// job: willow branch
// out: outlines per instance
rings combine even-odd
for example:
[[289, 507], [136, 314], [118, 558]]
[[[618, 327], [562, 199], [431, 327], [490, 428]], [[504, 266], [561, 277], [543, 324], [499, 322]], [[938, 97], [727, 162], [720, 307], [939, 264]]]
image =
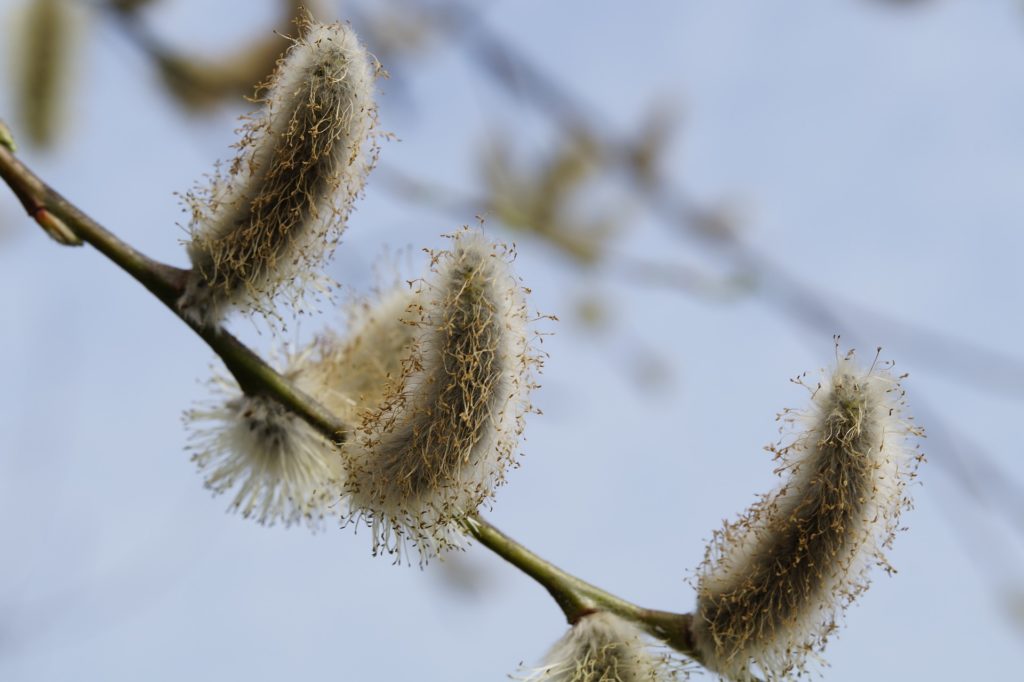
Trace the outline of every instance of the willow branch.
[[640, 607], [605, 591], [572, 575], [543, 559], [496, 528], [477, 514], [466, 519], [463, 525], [476, 540], [531, 577], [548, 591], [562, 610], [570, 623], [574, 623], [584, 616], [599, 611], [607, 611], [637, 623], [653, 636], [663, 641], [678, 651], [696, 659], [696, 653], [690, 628], [693, 616]]
[[[199, 335], [223, 361], [244, 392], [251, 395], [264, 395], [278, 401], [334, 442], [343, 443], [347, 429], [318, 402], [297, 388], [236, 338], [227, 332], [197, 324], [183, 316], [177, 305], [187, 271], [158, 262], [132, 248], [68, 201], [39, 178], [12, 154], [13, 144], [0, 144], [0, 177], [11, 189], [31, 217], [53, 237], [64, 244], [89, 243], [140, 283]], [[470, 535], [540, 584], [550, 593], [571, 624], [590, 612], [606, 610], [636, 622], [648, 632], [686, 655], [695, 655], [689, 627], [693, 616], [642, 608], [608, 593], [556, 567], [502, 533], [478, 515], [464, 520], [463, 525]]]
[[6, 146], [0, 146], [0, 177], [6, 182], [32, 218], [52, 236], [63, 244], [73, 243], [59, 238], [55, 232], [63, 228], [75, 239], [90, 244], [139, 282], [200, 336], [223, 361], [244, 392], [251, 395], [269, 395], [302, 417], [332, 441], [344, 442], [346, 429], [327, 409], [298, 389], [235, 337], [225, 331], [200, 325], [184, 318], [177, 306], [187, 271], [154, 261], [122, 241], [51, 188], [16, 158]]

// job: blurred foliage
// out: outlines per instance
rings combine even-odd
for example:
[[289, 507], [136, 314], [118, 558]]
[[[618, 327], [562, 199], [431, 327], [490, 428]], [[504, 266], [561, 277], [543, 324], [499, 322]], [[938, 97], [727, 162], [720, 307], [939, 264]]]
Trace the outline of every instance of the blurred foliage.
[[153, 0], [145, 2], [112, 2], [109, 8], [120, 20], [126, 32], [152, 59], [170, 93], [186, 109], [201, 112], [223, 104], [238, 102], [241, 98], [252, 98], [259, 85], [264, 82], [273, 71], [277, 61], [289, 44], [289, 36], [300, 36], [306, 25], [296, 21], [301, 15], [327, 16], [328, 12], [315, 0], [282, 0], [280, 10], [281, 18], [274, 30], [255, 37], [233, 51], [219, 56], [201, 56], [188, 49], [177, 50], [168, 46], [150, 31], [136, 10], [143, 4], [153, 4]]
[[[583, 265], [590, 265], [604, 257], [608, 239], [621, 230], [625, 218], [615, 206], [603, 206], [589, 213], [594, 217], [583, 214], [574, 200], [584, 194], [588, 183], [603, 170], [604, 160], [592, 138], [583, 134], [566, 136], [548, 157], [517, 163], [512, 156], [512, 136], [494, 138], [485, 148], [481, 164], [486, 193], [482, 200], [494, 217], [514, 232], [529, 233], [543, 239], [566, 256]], [[596, 201], [597, 197], [591, 195], [589, 200]]]
[[1024, 633], [1024, 586], [1018, 586], [1014, 588], [1007, 589], [1004, 602], [1007, 613], [1014, 627]]
[[67, 90], [71, 82], [68, 72], [72, 60], [73, 29], [76, 19], [71, 0], [29, 0], [23, 9], [19, 29], [14, 32], [19, 49], [15, 62], [20, 69], [17, 80], [18, 84], [19, 124], [31, 146], [49, 148], [54, 142], [66, 106]]
[[110, 4], [111, 8], [118, 12], [126, 14], [130, 14], [140, 9], [150, 5], [155, 4], [155, 0], [110, 0]]

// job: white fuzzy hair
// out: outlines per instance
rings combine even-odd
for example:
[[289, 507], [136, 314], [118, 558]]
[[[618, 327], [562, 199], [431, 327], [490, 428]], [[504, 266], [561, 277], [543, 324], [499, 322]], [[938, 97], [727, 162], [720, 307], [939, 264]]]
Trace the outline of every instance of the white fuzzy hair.
[[891, 571], [884, 555], [896, 532], [901, 511], [911, 505], [905, 489], [921, 457], [908, 440], [923, 433], [902, 415], [905, 394], [890, 367], [875, 363], [866, 371], [858, 367], [851, 352], [812, 389], [812, 407], [806, 415], [789, 411], [780, 415], [786, 430], [799, 429], [787, 445], [770, 447], [781, 463], [776, 472], [787, 477], [778, 489], [762, 498], [739, 519], [716, 532], [699, 573], [697, 613], [694, 620], [694, 636], [704, 664], [726, 678], [747, 680], [757, 671], [772, 680], [805, 669], [808, 657], [818, 657], [846, 607], [869, 585], [868, 570], [875, 563]]
[[[218, 375], [211, 381], [216, 395], [208, 401], [184, 414], [190, 432], [190, 448], [193, 460], [206, 475], [205, 485], [218, 494], [237, 488], [229, 508], [269, 526], [279, 522], [290, 525], [304, 521], [315, 529], [341, 497], [344, 477], [340, 450], [305, 421], [269, 397], [244, 395], [233, 380]], [[308, 351], [289, 358], [286, 376], [297, 382], [310, 370]]]

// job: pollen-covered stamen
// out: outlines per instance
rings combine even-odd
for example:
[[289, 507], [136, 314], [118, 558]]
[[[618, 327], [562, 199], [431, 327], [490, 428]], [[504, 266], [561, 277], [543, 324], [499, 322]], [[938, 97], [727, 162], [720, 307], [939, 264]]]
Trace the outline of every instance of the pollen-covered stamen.
[[290, 290], [294, 304], [318, 277], [316, 270], [334, 249], [355, 198], [361, 193], [364, 180], [376, 157], [371, 137], [376, 114], [373, 96], [374, 69], [366, 52], [347, 25], [308, 25], [304, 37], [295, 40], [270, 82], [265, 111], [246, 122], [238, 153], [227, 174], [216, 174], [210, 186], [187, 196], [193, 215], [188, 249], [193, 267], [180, 303], [183, 311], [198, 322], [216, 323], [230, 306], [271, 314], [272, 302], [279, 293]]
[[676, 679], [680, 669], [671, 658], [652, 649], [644, 633], [631, 623], [606, 612], [598, 612], [583, 617], [552, 647], [541, 666], [518, 678], [524, 682], [656, 682]]
[[867, 585], [866, 571], [872, 561], [886, 565], [882, 550], [891, 541], [901, 509], [909, 504], [903, 493], [906, 481], [912, 477], [918, 460], [904, 441], [921, 432], [899, 417], [903, 392], [885, 367], [860, 372], [849, 355], [816, 392], [808, 430], [787, 447], [776, 450], [790, 479], [778, 490], [753, 506], [745, 517], [716, 533], [700, 576], [697, 616], [694, 621], [694, 635], [706, 666], [731, 678], [744, 679], [753, 664], [771, 678], [804, 667], [807, 654], [822, 649], [840, 613]]
[[376, 409], [367, 412], [353, 442], [345, 447], [352, 517], [366, 519], [373, 528], [375, 550], [400, 551], [408, 540], [418, 548], [422, 561], [458, 542], [457, 520], [490, 498], [514, 459], [536, 358], [530, 354], [525, 330], [526, 314], [519, 284], [509, 272], [503, 255], [478, 235], [467, 232], [456, 235], [454, 252], [439, 255], [436, 277], [423, 285], [418, 306], [414, 306], [416, 333], [401, 376], [391, 386]]
[[[303, 521], [315, 528], [341, 497], [344, 476], [340, 451], [311, 426], [269, 397], [243, 395], [232, 380], [216, 377], [213, 382], [221, 395], [203, 406], [187, 412], [185, 418], [191, 429], [193, 459], [206, 474], [205, 485], [218, 494], [236, 489], [230, 508], [269, 526], [279, 522], [289, 525]], [[307, 353], [292, 358], [289, 378], [303, 384], [300, 378], [310, 371]]]

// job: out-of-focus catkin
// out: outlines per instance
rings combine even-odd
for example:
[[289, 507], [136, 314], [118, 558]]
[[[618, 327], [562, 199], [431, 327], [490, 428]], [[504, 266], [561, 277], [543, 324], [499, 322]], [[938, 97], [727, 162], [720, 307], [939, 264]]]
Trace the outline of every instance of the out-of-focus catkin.
[[634, 625], [610, 613], [598, 612], [583, 617], [552, 647], [541, 666], [518, 678], [524, 682], [665, 682], [676, 679], [680, 670], [670, 658], [653, 650], [643, 632]]
[[303, 388], [315, 396], [345, 424], [360, 425], [370, 412], [377, 410], [392, 384], [401, 379], [416, 335], [415, 320], [419, 318], [418, 292], [407, 285], [402, 285], [370, 299], [353, 302], [349, 307], [347, 333], [343, 336], [328, 331], [318, 340], [319, 358], [316, 362], [317, 371], [310, 375], [313, 382]]
[[298, 310], [308, 290], [323, 286], [319, 269], [332, 252], [376, 155], [372, 133], [377, 115], [373, 97], [375, 66], [352, 30], [343, 24], [313, 24], [305, 28], [282, 59], [269, 85], [264, 110], [246, 121], [238, 154], [226, 172], [217, 172], [208, 186], [186, 195], [192, 212], [191, 233], [188, 250], [193, 266], [179, 305], [188, 318], [207, 324], [217, 324], [230, 307], [274, 316], [274, 301], [282, 294]]
[[780, 488], [760, 500], [739, 519], [716, 532], [699, 573], [697, 614], [694, 619], [694, 636], [704, 665], [730, 679], [748, 679], [757, 671], [771, 680], [805, 668], [807, 656], [820, 651], [835, 628], [842, 611], [868, 586], [867, 570], [875, 563], [891, 571], [882, 551], [892, 542], [901, 511], [910, 505], [905, 489], [921, 457], [909, 440], [923, 433], [901, 414], [905, 395], [891, 368], [876, 362], [867, 371], [859, 367], [850, 352], [812, 391], [812, 409], [806, 414], [785, 411], [780, 417], [788, 424], [804, 429], [788, 445], [771, 448], [781, 462], [777, 472], [787, 478]]
[[14, 63], [19, 66], [18, 80], [20, 85], [17, 102], [20, 108], [20, 122], [33, 146], [46, 149], [54, 142], [67, 102], [65, 90], [71, 81], [68, 73], [72, 66], [75, 25], [83, 20], [74, 4], [68, 0], [30, 0], [25, 8], [21, 24], [6, 31], [11, 43], [20, 47], [20, 54], [14, 55]]
[[475, 232], [465, 231], [454, 236], [452, 251], [434, 254], [435, 271], [429, 279], [420, 283], [416, 300], [403, 313], [415, 332], [400, 371], [373, 408], [365, 410], [352, 440], [344, 446], [350, 520], [365, 521], [372, 527], [374, 550], [400, 553], [409, 542], [416, 547], [422, 561], [458, 542], [458, 521], [490, 498], [514, 459], [538, 357], [532, 353], [526, 332], [527, 316], [522, 287], [509, 271], [508, 255]]

